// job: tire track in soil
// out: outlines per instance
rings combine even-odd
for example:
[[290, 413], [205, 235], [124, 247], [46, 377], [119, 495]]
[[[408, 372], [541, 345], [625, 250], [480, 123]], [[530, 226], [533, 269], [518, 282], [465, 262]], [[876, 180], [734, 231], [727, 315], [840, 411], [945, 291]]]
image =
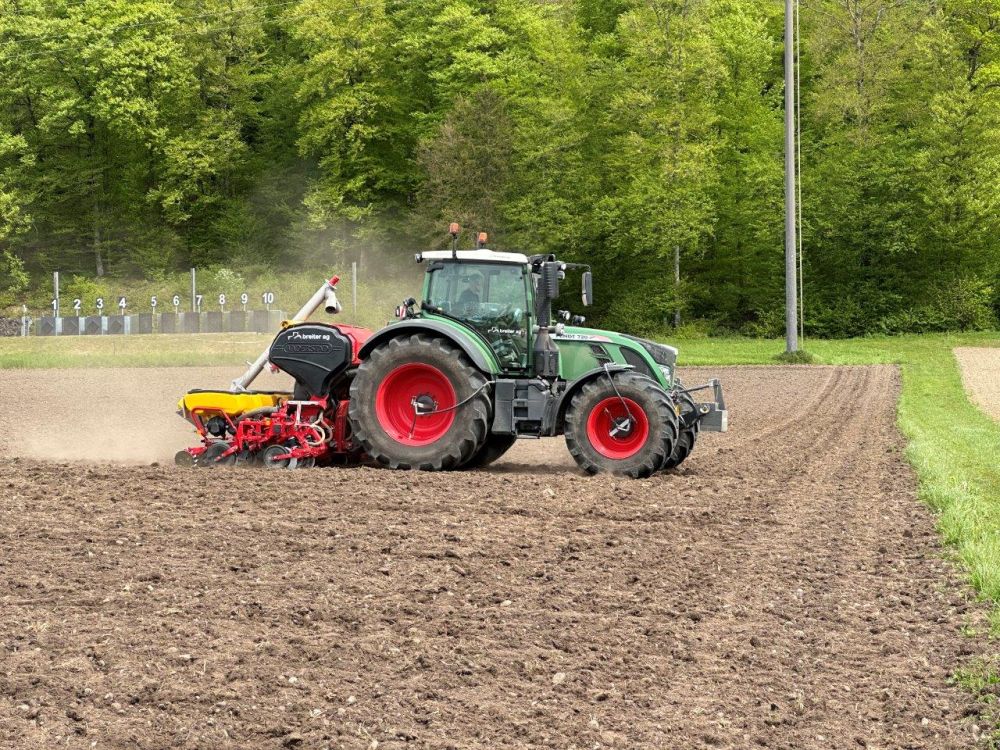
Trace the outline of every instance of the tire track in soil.
[[[725, 368], [685, 372], [687, 380], [720, 373], [732, 408], [732, 434], [702, 436], [693, 458], [678, 472], [641, 481], [578, 475], [559, 440], [521, 444], [495, 471], [430, 475], [361, 469], [302, 472], [186, 472], [159, 466], [93, 466], [18, 460], [0, 466], [0, 746], [139, 747], [381, 747], [967, 747], [973, 743], [970, 699], [947, 684], [948, 673], [985, 645], [957, 635], [962, 623], [982, 617], [940, 555], [930, 516], [917, 501], [893, 420], [900, 379], [893, 368]], [[191, 373], [157, 374], [164, 390], [188, 388]], [[784, 404], [801, 404], [776, 425], [774, 411]]]
[[[917, 702], [906, 674], [909, 669], [950, 668], [947, 659], [935, 665], [922, 653], [907, 665], [888, 664], [873, 670], [888, 655], [903, 659], [914, 641], [924, 641], [928, 656], [935, 656], [935, 645], [917, 610], [902, 614], [904, 622], [888, 629], [878, 625], [880, 600], [888, 599], [888, 606], [913, 607], [905, 587], [891, 586], [872, 603], [857, 603], [853, 594], [865, 577], [878, 576], [880, 566], [924, 562], [909, 554], [896, 561], [887, 544], [893, 531], [912, 537], [911, 529], [888, 528], [883, 515], [863, 507], [873, 499], [864, 490], [874, 484], [891, 500], [900, 478], [887, 470], [883, 461], [871, 461], [872, 452], [895, 437], [895, 422], [882, 406], [896, 401], [899, 375], [894, 368], [839, 369], [838, 390], [858, 395], [848, 410], [836, 401], [827, 401], [811, 416], [810, 441], [795, 451], [799, 460], [782, 467], [767, 483], [780, 508], [773, 509], [776, 522], [743, 537], [749, 541], [726, 547], [716, 561], [720, 574], [731, 574], [734, 583], [721, 608], [705, 617], [695, 614], [696, 629], [685, 641], [688, 668], [678, 682], [708, 698], [701, 708], [705, 715], [716, 717], [716, 729], [743, 733], [743, 739], [769, 747], [802, 747], [811, 744], [884, 746], [887, 736], [903, 747], [964, 746], [967, 738], [955, 735], [949, 714], [936, 695], [929, 715], [921, 716], [920, 731], [901, 727], [894, 712], [888, 718], [879, 704], [891, 699], [903, 705], [899, 712], [905, 718], [907, 703]], [[909, 565], [910, 583], [933, 589], [941, 583], [940, 566]], [[733, 661], [747, 665], [771, 663], [763, 674], [786, 673], [784, 682], [754, 679], [755, 672], [734, 674]], [[830, 710], [846, 712], [856, 720], [851, 732], [845, 736], [821, 717]], [[739, 580], [740, 565], [748, 558], [765, 562], [772, 574]], [[830, 637], [823, 627], [833, 624], [871, 637], [849, 641]], [[836, 485], [835, 506], [814, 488], [825, 483]], [[861, 690], [853, 678], [870, 670]], [[702, 739], [713, 745], [719, 738], [709, 730]], [[816, 536], [823, 535], [827, 544], [816, 545]], [[819, 452], [821, 442], [830, 450]]]
[[[731, 453], [744, 448], [751, 443], [763, 444], [774, 443], [775, 438], [785, 434], [800, 431], [803, 423], [811, 413], [823, 404], [837, 391], [842, 378], [839, 368], [812, 368], [827, 370], [827, 376], [817, 388], [803, 399], [794, 401], [789, 409], [789, 403], [781, 402], [771, 403], [775, 410], [788, 410], [788, 416], [765, 428], [750, 434], [735, 434], [727, 441], [724, 450]], [[739, 369], [756, 374], [763, 378], [770, 377], [769, 367], [746, 367]], [[789, 366], [790, 370], [797, 366]], [[716, 453], [723, 449], [717, 448]]]

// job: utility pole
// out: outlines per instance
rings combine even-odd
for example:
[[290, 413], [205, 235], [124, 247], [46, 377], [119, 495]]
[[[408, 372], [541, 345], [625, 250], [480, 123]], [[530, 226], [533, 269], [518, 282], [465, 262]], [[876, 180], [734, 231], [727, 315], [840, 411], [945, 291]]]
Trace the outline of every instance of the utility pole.
[[794, 15], [793, 8], [794, 0], [785, 0], [785, 205], [785, 246], [786, 334], [786, 352], [791, 353], [798, 351], [797, 250], [797, 239], [795, 131], [794, 44]]
[[681, 321], [680, 296], [680, 249], [679, 245], [675, 245], [674, 252], [674, 270], [675, 292], [675, 303], [674, 326], [676, 328], [680, 327]]

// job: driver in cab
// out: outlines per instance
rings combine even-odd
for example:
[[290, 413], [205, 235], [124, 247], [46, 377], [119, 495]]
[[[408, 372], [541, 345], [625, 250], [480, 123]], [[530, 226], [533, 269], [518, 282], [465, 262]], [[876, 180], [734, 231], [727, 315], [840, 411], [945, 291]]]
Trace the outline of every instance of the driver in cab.
[[473, 315], [479, 312], [482, 290], [482, 277], [478, 274], [472, 274], [467, 281], [467, 287], [462, 292], [459, 297], [458, 302], [459, 307], [465, 315]]

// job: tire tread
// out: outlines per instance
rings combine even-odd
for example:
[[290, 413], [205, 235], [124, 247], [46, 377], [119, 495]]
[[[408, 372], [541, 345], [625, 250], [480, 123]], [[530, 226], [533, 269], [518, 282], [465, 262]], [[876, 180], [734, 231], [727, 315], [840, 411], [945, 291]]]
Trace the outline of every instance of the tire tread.
[[[491, 413], [490, 400], [483, 386], [488, 382], [461, 351], [440, 338], [419, 333], [399, 336], [374, 349], [359, 367], [351, 387], [349, 413], [354, 437], [374, 460], [393, 469], [417, 469], [427, 471], [438, 471], [456, 469], [471, 459], [486, 440]], [[392, 363], [415, 361], [414, 356], [429, 355], [446, 359], [457, 364], [459, 378], [464, 382], [468, 392], [463, 396], [461, 387], [456, 388], [456, 396], [459, 401], [481, 388], [479, 393], [456, 411], [456, 423], [465, 418], [467, 424], [460, 434], [451, 436], [454, 425], [440, 442], [445, 444], [437, 454], [419, 455], [428, 451], [413, 451], [401, 445], [397, 451], [389, 440], [380, 440], [378, 433], [384, 433], [375, 416], [374, 405], [376, 392], [381, 379], [376, 380], [379, 372]], [[407, 457], [407, 452], [419, 454]]]
[[668, 394], [652, 378], [629, 371], [612, 374], [615, 384], [619, 391], [627, 391], [630, 398], [636, 395], [648, 397], [651, 402], [659, 428], [657, 438], [635, 457], [624, 461], [618, 461], [601, 456], [592, 449], [586, 436], [586, 422], [589, 414], [585, 407], [590, 402], [614, 393], [606, 379], [601, 377], [584, 385], [574, 397], [566, 415], [565, 438], [569, 451], [579, 466], [588, 473], [610, 472], [634, 478], [645, 478], [660, 470], [673, 451], [678, 435], [677, 415]]

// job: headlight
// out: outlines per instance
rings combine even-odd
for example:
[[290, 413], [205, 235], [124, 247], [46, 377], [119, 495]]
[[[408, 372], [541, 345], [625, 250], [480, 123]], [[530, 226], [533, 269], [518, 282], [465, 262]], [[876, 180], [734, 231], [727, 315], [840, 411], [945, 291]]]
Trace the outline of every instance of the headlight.
[[641, 345], [647, 352], [656, 364], [672, 368], [676, 363], [678, 350], [668, 345], [660, 344], [641, 338], [625, 335], [625, 337]]
[[667, 383], [671, 385], [673, 384], [672, 375], [672, 370], [670, 366], [661, 364], [659, 366], [662, 373]]

